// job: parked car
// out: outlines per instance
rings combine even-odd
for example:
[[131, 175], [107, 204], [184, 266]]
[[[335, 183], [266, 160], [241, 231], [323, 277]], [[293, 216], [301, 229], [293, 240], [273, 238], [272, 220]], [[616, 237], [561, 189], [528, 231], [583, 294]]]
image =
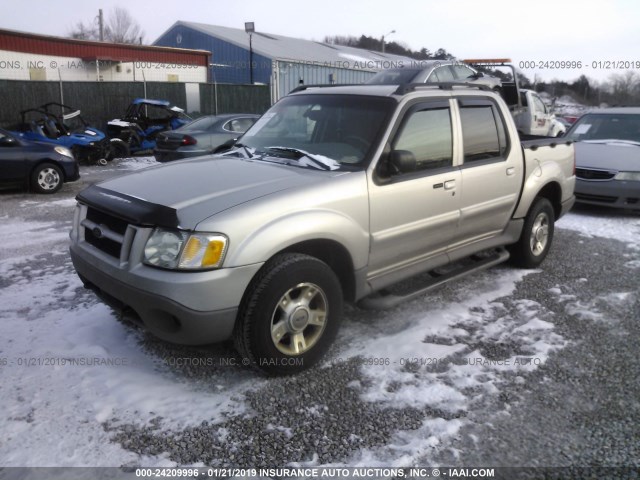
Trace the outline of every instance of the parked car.
[[93, 162], [106, 165], [108, 160], [112, 159], [111, 145], [105, 133], [87, 124], [81, 115], [81, 111], [69, 106], [54, 102], [46, 104], [20, 112], [21, 118], [20, 124], [7, 128], [26, 140], [57, 145], [70, 149], [77, 160], [81, 162]]
[[[382, 308], [406, 302], [447, 281], [510, 259], [526, 269], [539, 266], [551, 248], [555, 222], [574, 204], [574, 145], [554, 139], [521, 142], [506, 104], [498, 95], [470, 86], [355, 86], [300, 87], [274, 105], [248, 130], [234, 149], [216, 156], [171, 163], [94, 185], [79, 194], [70, 247], [72, 261], [83, 283], [124, 315], [169, 342], [202, 345], [233, 338], [246, 363], [274, 374], [304, 370], [319, 360], [337, 334], [344, 300], [360, 302], [370, 308]], [[389, 294], [394, 284], [463, 259], [469, 263], [415, 282], [417, 289]]]
[[608, 108], [592, 111], [580, 117], [565, 136], [569, 140], [576, 141], [576, 200], [581, 203], [636, 210], [640, 210], [640, 107], [623, 107], [621, 108]]
[[384, 70], [379, 72], [366, 82], [368, 84], [379, 84], [396, 85], [412, 83], [431, 83], [450, 82], [475, 83], [487, 86], [493, 90], [499, 90], [501, 86], [501, 79], [488, 75], [475, 69], [464, 63], [451, 60], [429, 60], [427, 61], [415, 61], [419, 65], [415, 67], [403, 67]]
[[176, 106], [172, 106], [169, 101], [139, 98], [133, 101], [122, 118], [109, 121], [107, 127], [107, 132], [112, 141], [116, 158], [149, 150], [153, 150], [156, 146], [156, 138], [159, 133], [168, 130], [174, 130], [194, 120], [183, 112], [184, 110]]
[[71, 182], [80, 178], [78, 163], [69, 149], [65, 147], [48, 143], [34, 142], [21, 137], [6, 130], [0, 128], [0, 181], [4, 186], [15, 187], [25, 187], [39, 193], [54, 193], [60, 189], [64, 182]]
[[202, 117], [175, 130], [161, 133], [156, 137], [156, 147], [153, 152], [157, 161], [164, 162], [214, 153], [228, 147], [256, 122], [260, 115], [244, 114], [225, 114], [223, 115]]

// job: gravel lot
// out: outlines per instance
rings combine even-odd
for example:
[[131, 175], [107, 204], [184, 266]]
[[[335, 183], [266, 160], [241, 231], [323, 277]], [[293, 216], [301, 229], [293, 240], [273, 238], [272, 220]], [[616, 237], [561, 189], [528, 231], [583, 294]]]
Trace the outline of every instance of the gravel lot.
[[[72, 220], [74, 195], [86, 184], [153, 163], [146, 159], [116, 161], [107, 167], [83, 167], [81, 182], [65, 185], [60, 193], [50, 198], [19, 192], [0, 192], [0, 218], [4, 246], [0, 247], [0, 319], [6, 327], [0, 354], [0, 401], [5, 407], [0, 415], [0, 466], [195, 465], [258, 467], [321, 465], [370, 466], [640, 466], [640, 358], [637, 347], [640, 313], [640, 215], [580, 208], [559, 222], [551, 254], [539, 270], [521, 271], [503, 265], [468, 278], [389, 311], [369, 311], [347, 305], [342, 332], [323, 365], [290, 378], [267, 378], [245, 368], [229, 344], [194, 349], [166, 344], [117, 319], [79, 284], [66, 253], [66, 237]], [[48, 355], [58, 357], [82, 355], [101, 356], [119, 355], [132, 360], [127, 367], [24, 367], [15, 359]], [[609, 233], [593, 229], [600, 225], [610, 225]], [[619, 239], [584, 234], [589, 232]]]

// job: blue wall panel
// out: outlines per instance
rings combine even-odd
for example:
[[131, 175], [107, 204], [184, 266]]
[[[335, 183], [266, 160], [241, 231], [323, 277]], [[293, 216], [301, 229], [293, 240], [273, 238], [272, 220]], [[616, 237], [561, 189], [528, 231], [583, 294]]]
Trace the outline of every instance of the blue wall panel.
[[[250, 84], [249, 39], [247, 35], [247, 47], [243, 48], [182, 25], [176, 25], [156, 41], [154, 45], [171, 47], [206, 50], [212, 52], [211, 63], [216, 65], [210, 68], [210, 81], [219, 83]], [[253, 79], [255, 83], [269, 84], [271, 80], [272, 59], [253, 53]]]

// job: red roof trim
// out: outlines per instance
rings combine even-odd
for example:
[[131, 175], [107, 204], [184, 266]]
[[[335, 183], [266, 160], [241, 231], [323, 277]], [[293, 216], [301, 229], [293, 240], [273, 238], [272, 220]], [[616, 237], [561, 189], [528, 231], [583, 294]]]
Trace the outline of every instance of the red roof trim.
[[210, 52], [202, 50], [193, 50], [165, 47], [125, 44], [119, 44], [71, 39], [0, 29], [0, 50], [55, 56], [104, 60], [108, 59], [123, 62], [144, 61], [169, 63], [183, 65], [194, 65], [207, 67], [209, 63]]

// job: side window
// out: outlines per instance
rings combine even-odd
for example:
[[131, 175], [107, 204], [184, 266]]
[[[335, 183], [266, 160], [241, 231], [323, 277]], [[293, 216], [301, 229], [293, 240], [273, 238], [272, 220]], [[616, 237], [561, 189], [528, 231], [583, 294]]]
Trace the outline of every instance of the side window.
[[471, 105], [467, 106], [461, 105], [460, 111], [463, 136], [464, 158], [465, 164], [471, 162], [495, 158], [506, 157], [508, 146], [504, 123], [495, 106], [489, 105]]
[[416, 170], [424, 170], [451, 166], [453, 157], [452, 150], [452, 134], [451, 117], [449, 108], [419, 110], [413, 113], [405, 121], [393, 145], [393, 150], [403, 150], [411, 152], [416, 158]]
[[546, 113], [546, 107], [542, 101], [538, 96], [532, 96], [535, 110], [542, 113]]
[[231, 132], [244, 133], [254, 123], [254, 119], [248, 118], [239, 118], [228, 121], [223, 127], [223, 129]]
[[462, 105], [460, 109], [460, 117], [462, 124], [462, 139], [464, 147], [464, 163], [503, 157], [507, 154], [507, 137], [502, 119], [494, 106], [490, 105], [470, 105], [466, 106]]
[[463, 65], [458, 64], [453, 67], [457, 78], [462, 80], [466, 80], [476, 74], [475, 73], [472, 69]]

